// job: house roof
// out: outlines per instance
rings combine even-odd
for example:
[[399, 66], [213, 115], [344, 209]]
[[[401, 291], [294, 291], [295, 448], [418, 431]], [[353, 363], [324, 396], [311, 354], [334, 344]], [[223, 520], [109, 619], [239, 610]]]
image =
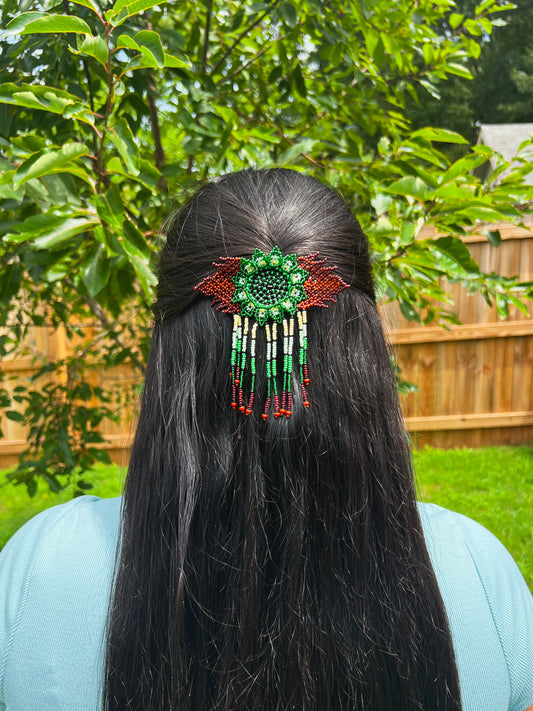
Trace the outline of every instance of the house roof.
[[[478, 144], [483, 144], [488, 146], [502, 155], [504, 159], [513, 163], [512, 159], [518, 154], [519, 148], [522, 143], [533, 138], [533, 123], [522, 123], [520, 124], [481, 124], [478, 140]], [[484, 165], [480, 177], [486, 178], [495, 167], [497, 161], [492, 159]], [[521, 153], [522, 156], [533, 158], [533, 145], [525, 148]], [[525, 179], [528, 184], [533, 184], [533, 172]], [[500, 178], [504, 176], [509, 171], [506, 171], [500, 175]], [[515, 167], [518, 164], [514, 162]]]

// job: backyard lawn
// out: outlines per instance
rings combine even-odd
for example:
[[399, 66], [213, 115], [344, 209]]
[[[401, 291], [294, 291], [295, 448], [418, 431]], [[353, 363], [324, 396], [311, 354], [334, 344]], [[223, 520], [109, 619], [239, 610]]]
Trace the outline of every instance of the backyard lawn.
[[[414, 453], [420, 500], [435, 503], [474, 518], [490, 530], [503, 542], [517, 562], [533, 591], [533, 447], [493, 447], [474, 450], [440, 450], [427, 448]], [[29, 498], [25, 488], [8, 485], [0, 486], [0, 548], [25, 521], [46, 508], [70, 500], [74, 487], [68, 487], [58, 495], [51, 492], [42, 484], [33, 500]], [[120, 494], [124, 473], [124, 468], [99, 466], [83, 477], [95, 486], [89, 493], [103, 497], [111, 497]], [[0, 472], [0, 482], [4, 481], [6, 472]]]

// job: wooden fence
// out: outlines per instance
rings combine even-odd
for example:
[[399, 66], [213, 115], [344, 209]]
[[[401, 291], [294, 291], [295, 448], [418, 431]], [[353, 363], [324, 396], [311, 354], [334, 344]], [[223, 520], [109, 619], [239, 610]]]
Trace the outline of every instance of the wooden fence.
[[[533, 443], [533, 320], [514, 307], [505, 321], [499, 319], [494, 308], [489, 308], [481, 296], [468, 294], [460, 285], [453, 285], [451, 289], [455, 302], [454, 310], [462, 323], [447, 330], [437, 327], [416, 325], [401, 316], [395, 304], [382, 307], [384, 324], [404, 378], [418, 386], [418, 391], [402, 397], [406, 423], [416, 446], [428, 444], [439, 447], [482, 446], [488, 444], [508, 444]], [[470, 236], [464, 241], [483, 271], [518, 277], [524, 281], [533, 280], [533, 231], [513, 226], [499, 225], [503, 243], [496, 249], [482, 236]], [[67, 354], [70, 346], [63, 329], [55, 330], [41, 327], [31, 329], [28, 337], [26, 357], [1, 363], [8, 389], [12, 389], [28, 379], [37, 369], [35, 355], [61, 359]], [[127, 408], [119, 425], [106, 421], [101, 430], [106, 440], [105, 445], [113, 460], [125, 465], [131, 440], [132, 408]], [[15, 464], [25, 445], [25, 431], [22, 425], [2, 417], [0, 421], [5, 436], [0, 442], [0, 468]], [[118, 367], [93, 374], [105, 390], [117, 385], [132, 386], [132, 374], [126, 367]]]
[[[508, 319], [501, 321], [494, 307], [490, 308], [479, 294], [469, 295], [461, 285], [451, 285], [451, 292], [454, 298], [454, 310], [462, 324], [445, 329], [438, 327], [416, 325], [403, 318], [394, 303], [382, 309], [385, 325], [404, 379], [415, 384], [419, 391], [402, 397], [404, 413], [408, 430], [412, 433], [416, 446], [430, 445], [444, 448], [465, 446], [476, 447], [491, 444], [533, 444], [533, 318], [512, 307]], [[518, 276], [523, 281], [533, 280], [533, 234], [530, 230], [509, 225], [498, 225], [503, 242], [495, 249], [484, 236], [472, 235], [464, 239], [472, 256], [486, 273], [495, 272], [504, 276]], [[533, 218], [526, 225], [533, 228]]]
[[[24, 342], [27, 355], [14, 359], [5, 359], [0, 366], [5, 376], [2, 386], [12, 393], [17, 385], [27, 385], [42, 363], [44, 358], [55, 360], [61, 360], [72, 353], [74, 344], [69, 340], [63, 327], [56, 329], [49, 327], [31, 327]], [[137, 408], [133, 406], [125, 406], [118, 424], [106, 418], [99, 429], [105, 438], [104, 448], [108, 450], [112, 460], [122, 465], [127, 464], [132, 437], [134, 414]], [[4, 436], [0, 440], [0, 469], [15, 465], [21, 452], [26, 448], [26, 427], [1, 415], [0, 423]], [[87, 378], [93, 386], [98, 385], [107, 393], [114, 390], [127, 389], [130, 393], [140, 382], [139, 377], [134, 376], [129, 366], [117, 366], [106, 369], [102, 368], [91, 370]], [[86, 341], [94, 336], [94, 330], [91, 324], [83, 326], [84, 334], [79, 340]], [[47, 376], [43, 376], [35, 386], [36, 390], [47, 382]], [[48, 377], [48, 381], [66, 376], [60, 371], [52, 376]], [[12, 409], [18, 409], [16, 404]]]

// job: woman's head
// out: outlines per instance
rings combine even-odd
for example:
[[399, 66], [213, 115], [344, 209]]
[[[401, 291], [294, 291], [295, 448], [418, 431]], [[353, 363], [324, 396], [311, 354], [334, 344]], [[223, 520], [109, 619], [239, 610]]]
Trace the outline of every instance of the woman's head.
[[[160, 358], [167, 363], [167, 377], [180, 371], [179, 381], [189, 388], [189, 397], [180, 400], [182, 407], [193, 401], [196, 414], [205, 424], [198, 429], [208, 432], [235, 421], [228, 405], [231, 401], [229, 372], [232, 335], [232, 317], [216, 310], [210, 300], [194, 289], [201, 281], [216, 271], [214, 263], [228, 257], [250, 257], [257, 248], [267, 254], [276, 246], [283, 253], [300, 257], [318, 252], [349, 286], [326, 307], [312, 307], [308, 313], [308, 349], [310, 414], [305, 413], [297, 368], [293, 372], [293, 421], [258, 427], [260, 436], [271, 434], [277, 448], [282, 431], [308, 442], [311, 437], [323, 442], [344, 427], [361, 432], [360, 424], [368, 415], [365, 404], [377, 401], [397, 423], [398, 418], [388, 353], [383, 340], [374, 302], [374, 293], [367, 239], [347, 205], [335, 192], [310, 176], [288, 169], [249, 170], [227, 175], [199, 189], [169, 224], [166, 243], [160, 255], [157, 299], [154, 309], [157, 336], [179, 340], [180, 346], [168, 347], [162, 344]], [[257, 372], [256, 387], [258, 406], [251, 417], [252, 427], [259, 425], [268, 387], [265, 371], [266, 342], [265, 329], [260, 327], [257, 334]], [[283, 354], [281, 346], [278, 350], [278, 391], [282, 390]], [[298, 341], [295, 337], [294, 360], [298, 364]], [[176, 397], [180, 389], [176, 383], [172, 391]], [[369, 380], [370, 369], [377, 376]]]
[[168, 231], [166, 244], [161, 254], [157, 300], [154, 308], [156, 320], [169, 318], [185, 309], [199, 296], [193, 287], [213, 271], [213, 263], [221, 257], [250, 257], [256, 248], [266, 253], [277, 245], [284, 254], [302, 256], [316, 252], [338, 267], [340, 275], [353, 287], [373, 298], [373, 289], [367, 241], [349, 208], [335, 192], [310, 176], [292, 170], [277, 168], [262, 170], [246, 170], [224, 176], [202, 187], [171, 221]]
[[[125, 487], [121, 550], [110, 620], [105, 693], [106, 709], [245, 711], [338, 711], [436, 708], [457, 711], [460, 707], [458, 683], [444, 609], [425, 546], [417, 511], [408, 446], [395, 390], [395, 381], [375, 304], [367, 242], [346, 204], [324, 185], [295, 171], [275, 170], [236, 172], [201, 188], [173, 219], [160, 260], [155, 322], [140, 415]], [[250, 257], [256, 248], [267, 254], [277, 245], [283, 254], [303, 256], [318, 252], [348, 285], [327, 308], [311, 308], [308, 313], [309, 408], [304, 407], [297, 369], [292, 374], [292, 417], [262, 420], [260, 409], [246, 418], [231, 408], [231, 384], [228, 376], [232, 349], [232, 318], [218, 310], [194, 287], [214, 272], [221, 257]], [[264, 403], [267, 392], [264, 328], [257, 333], [257, 399]]]

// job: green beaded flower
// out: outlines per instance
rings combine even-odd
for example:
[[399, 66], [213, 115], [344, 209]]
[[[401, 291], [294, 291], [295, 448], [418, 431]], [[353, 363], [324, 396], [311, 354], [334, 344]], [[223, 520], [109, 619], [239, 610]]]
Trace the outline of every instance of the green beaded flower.
[[241, 304], [241, 315], [255, 318], [259, 325], [263, 325], [269, 320], [281, 322], [285, 315], [294, 315], [298, 304], [306, 299], [306, 293], [303, 286], [308, 276], [307, 270], [299, 268], [296, 255], [283, 256], [280, 249], [276, 245], [268, 255], [257, 248], [250, 259], [242, 258], [238, 271], [232, 279], [235, 285], [235, 291], [232, 299], [232, 303]]

